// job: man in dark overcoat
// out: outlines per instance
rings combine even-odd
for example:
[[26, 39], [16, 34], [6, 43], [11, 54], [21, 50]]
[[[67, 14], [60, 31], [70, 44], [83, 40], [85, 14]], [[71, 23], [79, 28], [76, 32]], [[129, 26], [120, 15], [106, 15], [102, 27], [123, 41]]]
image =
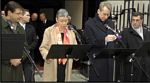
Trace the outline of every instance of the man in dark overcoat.
[[[132, 59], [134, 59], [134, 61], [131, 61], [131, 58], [127, 57], [124, 62], [124, 77], [123, 81], [137, 81], [135, 82], [139, 81], [141, 82], [142, 81], [147, 82], [145, 81], [150, 81], [150, 60], [149, 62], [150, 58], [150, 54], [149, 50], [147, 50], [141, 49], [143, 50], [136, 50], [138, 51], [134, 56]], [[121, 33], [123, 40], [123, 41], [127, 48], [134, 48], [132, 49], [136, 48], [140, 49], [142, 46], [144, 41], [145, 42], [150, 42], [150, 31], [147, 27], [143, 26], [143, 17], [142, 13], [138, 12], [134, 12], [131, 18], [131, 24], [129, 28], [125, 28]], [[133, 62], [133, 66], [132, 64]], [[149, 47], [150, 49], [150, 46]]]
[[[103, 55], [99, 54], [101, 50], [99, 49], [104, 48], [115, 48], [116, 46], [115, 40], [117, 39], [117, 38], [112, 30], [111, 29], [115, 29], [114, 28], [114, 24], [110, 18], [109, 20], [109, 18], [111, 11], [112, 7], [110, 3], [105, 2], [101, 2], [103, 3], [100, 3], [99, 8], [95, 17], [91, 19], [90, 19], [85, 23], [85, 27], [83, 33], [87, 44], [90, 44], [98, 46], [98, 48], [94, 46], [88, 54], [89, 59], [91, 63], [89, 73], [89, 81], [95, 82], [106, 81], [113, 81], [113, 59], [111, 58], [103, 58], [108, 55]], [[97, 58], [97, 57], [101, 57], [102, 58]], [[110, 29], [108, 28], [112, 28]]]
[[[19, 22], [20, 17], [22, 13], [22, 7], [17, 3], [13, 1], [8, 2], [5, 6], [5, 10], [4, 8], [6, 15], [6, 17], [2, 18], [4, 17], [1, 17], [2, 27], [1, 25], [2, 34], [24, 34], [25, 32], [21, 26], [20, 26], [18, 22]], [[11, 59], [3, 60], [3, 58], [1, 64], [2, 62], [1, 74], [2, 72], [1, 76], [2, 80], [0, 81], [4, 82], [9, 81], [9, 82], [16, 81], [23, 81], [23, 75], [22, 71], [21, 58], [19, 59]], [[20, 54], [21, 56], [24, 54]]]

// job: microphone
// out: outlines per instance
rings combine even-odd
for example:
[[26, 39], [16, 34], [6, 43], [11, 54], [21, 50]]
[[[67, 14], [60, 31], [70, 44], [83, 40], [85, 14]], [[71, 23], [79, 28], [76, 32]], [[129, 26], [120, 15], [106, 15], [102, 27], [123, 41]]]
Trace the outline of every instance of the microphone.
[[108, 29], [112, 31], [114, 34], [115, 32], [116, 37], [120, 36], [119, 35], [116, 31], [109, 26], [108, 25], [108, 24], [103, 25]]
[[123, 38], [113, 29], [109, 26], [108, 25], [108, 24], [103, 25], [107, 27], [106, 28], [112, 31], [118, 39], [119, 39]]
[[121, 36], [113, 29], [109, 26], [108, 25], [108, 24], [103, 25], [108, 29], [112, 31], [117, 38], [118, 42], [120, 42], [124, 49], [125, 47], [126, 49], [126, 47], [123, 41], [122, 40], [122, 36]]
[[82, 44], [81, 37], [79, 33], [70, 25], [69, 26], [70, 30], [71, 30], [75, 33], [78, 40], [80, 44]]

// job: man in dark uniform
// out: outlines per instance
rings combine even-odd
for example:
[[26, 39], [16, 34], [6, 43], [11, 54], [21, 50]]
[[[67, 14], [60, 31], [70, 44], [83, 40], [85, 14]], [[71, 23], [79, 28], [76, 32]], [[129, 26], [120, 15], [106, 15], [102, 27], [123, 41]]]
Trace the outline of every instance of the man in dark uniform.
[[[125, 28], [121, 33], [123, 41], [127, 48], [139, 48], [144, 44], [141, 44], [145, 41], [146, 41], [150, 42], [150, 32], [147, 28], [143, 26], [143, 15], [139, 12], [134, 12], [131, 19], [131, 24], [129, 28]], [[132, 66], [130, 60], [131, 59], [126, 59], [124, 62], [124, 80], [122, 81], [150, 81], [150, 77], [149, 79], [150, 73], [150, 57], [148, 53], [144, 51], [140, 53], [135, 55], [136, 60], [135, 58], [133, 64], [133, 72], [131, 70]], [[131, 76], [131, 74], [132, 72], [133, 74], [133, 76]]]
[[[31, 57], [33, 60], [34, 62], [34, 50], [36, 46], [37, 42], [35, 29], [32, 25], [28, 23], [30, 19], [30, 15], [29, 10], [25, 9], [24, 8], [22, 14], [19, 24], [20, 22], [20, 24], [24, 29], [26, 33], [25, 33], [27, 45], [28, 45], [27, 48]], [[24, 58], [26, 59], [22, 60], [23, 71], [24, 73], [25, 81], [29, 82], [30, 81], [34, 81], [34, 69], [33, 64], [30, 60], [29, 58]]]
[[[117, 37], [115, 36], [113, 31], [107, 28], [111, 27], [112, 29], [114, 28], [114, 24], [110, 18], [109, 20], [109, 18], [112, 8], [111, 4], [106, 2], [102, 2], [103, 3], [100, 3], [98, 11], [97, 9], [97, 14], [93, 19], [89, 19], [85, 24], [84, 32], [83, 33], [85, 37], [86, 41], [87, 44], [91, 44], [99, 46], [103, 48], [114, 48], [115, 46], [115, 41]], [[89, 81], [113, 81], [113, 59], [111, 58], [98, 58], [95, 56], [108, 56], [106, 55], [99, 55], [100, 49], [95, 47], [92, 48], [89, 54], [90, 63], [91, 62], [89, 74]]]
[[[6, 17], [2, 18], [1, 23], [2, 21], [2, 27], [1, 25], [2, 30], [2, 34], [23, 34], [25, 33], [22, 27], [18, 24], [20, 17], [22, 13], [22, 7], [17, 3], [13, 1], [8, 2], [5, 6], [4, 10], [5, 10]], [[23, 81], [23, 75], [22, 70], [21, 59], [11, 59], [7, 60], [2, 60], [2, 69], [1, 67], [2, 71], [1, 70], [2, 75], [1, 73], [2, 82], [7, 81]], [[20, 55], [22, 55], [21, 53]]]

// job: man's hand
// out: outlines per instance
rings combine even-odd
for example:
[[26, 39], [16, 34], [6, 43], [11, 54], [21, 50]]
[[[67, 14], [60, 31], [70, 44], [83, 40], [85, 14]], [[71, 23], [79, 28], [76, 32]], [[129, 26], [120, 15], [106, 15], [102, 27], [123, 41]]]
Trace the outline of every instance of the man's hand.
[[11, 65], [15, 66], [15, 67], [19, 65], [20, 63], [21, 65], [21, 59], [10, 59], [10, 61]]
[[116, 40], [117, 37], [114, 35], [108, 35], [105, 37], [105, 41], [108, 42]]

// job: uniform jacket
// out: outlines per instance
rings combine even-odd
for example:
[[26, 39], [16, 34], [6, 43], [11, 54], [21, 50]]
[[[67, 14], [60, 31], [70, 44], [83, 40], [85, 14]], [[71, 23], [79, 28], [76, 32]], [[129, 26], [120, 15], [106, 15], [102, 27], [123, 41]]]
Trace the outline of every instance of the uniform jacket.
[[36, 34], [35, 30], [33, 26], [27, 23], [26, 26], [25, 33], [26, 31], [26, 39], [29, 46], [28, 48], [31, 52], [32, 51], [35, 49], [37, 43]]
[[[34, 27], [30, 24], [27, 23], [25, 27], [26, 39], [26, 44], [27, 42], [26, 48], [30, 51], [30, 55], [32, 58], [33, 60], [34, 58], [34, 50], [37, 44], [36, 33]], [[26, 58], [25, 61], [25, 62], [30, 63], [32, 62], [28, 61], [30, 60]]]
[[39, 42], [42, 42], [43, 36], [45, 29], [53, 25], [54, 23], [50, 20], [47, 19], [46, 23], [43, 23], [41, 20], [38, 25], [40, 26], [36, 27], [37, 29], [37, 34], [39, 38]]

